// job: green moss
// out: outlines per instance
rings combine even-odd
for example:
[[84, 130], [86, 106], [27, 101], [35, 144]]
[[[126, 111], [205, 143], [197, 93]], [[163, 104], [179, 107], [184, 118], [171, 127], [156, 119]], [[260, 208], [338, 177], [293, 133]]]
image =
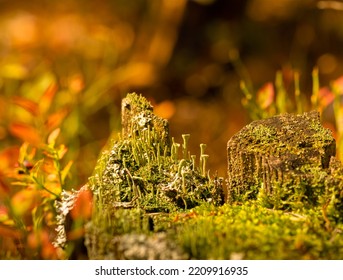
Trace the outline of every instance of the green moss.
[[[94, 195], [94, 213], [91, 222], [88, 226], [88, 231], [87, 241], [100, 236], [104, 241], [100, 242], [106, 244], [115, 236], [127, 233], [147, 233], [154, 230], [154, 223], [151, 218], [147, 225], [131, 221], [131, 216], [143, 222], [150, 213], [171, 213], [193, 208], [205, 202], [219, 205], [223, 203], [223, 181], [217, 178], [212, 179], [207, 175], [206, 162], [208, 155], [203, 154], [205, 145], [201, 145], [200, 165], [196, 166], [194, 158], [190, 154], [187, 147], [190, 135], [183, 135], [183, 146], [169, 139], [168, 125], [165, 120], [161, 119], [153, 114], [151, 105], [141, 96], [134, 94], [129, 94], [123, 101], [122, 105], [123, 123], [123, 132], [120, 138], [112, 142], [108, 149], [103, 152], [98, 161], [93, 175], [89, 180], [89, 186]], [[139, 224], [138, 228], [132, 228], [127, 223]], [[129, 216], [125, 216], [129, 212]]]
[[249, 199], [257, 199], [263, 206], [275, 209], [281, 209], [289, 211], [295, 211], [302, 208], [310, 209], [312, 207], [323, 206], [325, 202], [322, 196], [327, 196], [330, 189], [326, 183], [331, 177], [329, 165], [331, 159], [335, 154], [335, 141], [330, 131], [322, 126], [317, 111], [298, 115], [285, 114], [266, 119], [252, 122], [231, 138], [228, 144], [228, 173], [229, 177], [228, 192], [228, 202], [239, 201], [243, 202]]
[[324, 220], [319, 212], [312, 210], [299, 214], [277, 210], [270, 210], [253, 201], [242, 204], [227, 205], [216, 207], [205, 205], [192, 209], [186, 213], [177, 215], [175, 233], [174, 237], [182, 247], [193, 259], [231, 259], [235, 258], [248, 259], [339, 259], [343, 257], [342, 224], [336, 225], [335, 229], [327, 230]]
[[[343, 259], [342, 217], [343, 209], [343, 169], [340, 163], [332, 158], [328, 163], [325, 158], [333, 152], [331, 135], [316, 122], [311, 123], [303, 134], [311, 134], [311, 141], [293, 141], [299, 137], [295, 134], [291, 144], [287, 139], [277, 140], [284, 126], [257, 125], [252, 128], [254, 138], [245, 129], [240, 136], [247, 142], [255, 145], [250, 151], [243, 146], [232, 148], [232, 156], [246, 169], [231, 173], [236, 176], [228, 177], [229, 193], [234, 199], [223, 205], [223, 178], [209, 177], [206, 165], [208, 156], [205, 152], [206, 145], [201, 143], [199, 160], [188, 152], [189, 134], [183, 135], [182, 145], [169, 138], [167, 123], [153, 114], [151, 105], [141, 96], [130, 95], [124, 101], [123, 133], [103, 151], [89, 183], [94, 195], [93, 217], [86, 227], [86, 244], [90, 258], [129, 259], [169, 258], [174, 259]], [[259, 174], [267, 167], [276, 171], [266, 180]], [[266, 158], [267, 165], [256, 159], [255, 151], [260, 151]], [[290, 162], [292, 158], [307, 158], [312, 155], [311, 161]], [[241, 176], [253, 170], [248, 180], [241, 180]], [[286, 163], [279, 155], [286, 150]], [[311, 154], [305, 151], [310, 148]]]

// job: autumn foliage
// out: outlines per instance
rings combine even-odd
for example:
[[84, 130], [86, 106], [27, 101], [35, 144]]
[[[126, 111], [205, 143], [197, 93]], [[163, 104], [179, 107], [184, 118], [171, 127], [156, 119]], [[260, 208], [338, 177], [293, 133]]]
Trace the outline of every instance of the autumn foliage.
[[[307, 111], [314, 109], [321, 111], [323, 124], [333, 130], [338, 146], [338, 157], [343, 160], [343, 85], [340, 41], [331, 42], [332, 37], [341, 37], [341, 15], [331, 16], [332, 10], [308, 11], [307, 1], [294, 5], [295, 1], [263, 1], [259, 0], [235, 1], [197, 0], [135, 1], [129, 4], [126, 0], [108, 1], [72, 1], [62, 4], [58, 1], [26, 1], [19, 0], [1, 4], [0, 33], [0, 143], [0, 259], [61, 259], [82, 257], [83, 224], [92, 215], [92, 194], [86, 190], [79, 193], [67, 218], [66, 233], [70, 246], [68, 250], [54, 246], [57, 225], [55, 203], [60, 201], [62, 193], [81, 189], [91, 176], [99, 154], [109, 139], [120, 131], [120, 100], [129, 92], [141, 92], [152, 102], [156, 114], [171, 121], [171, 135], [191, 134], [195, 145], [189, 149], [196, 152], [200, 143], [208, 143], [207, 153], [211, 155], [208, 164], [212, 172], [218, 171], [224, 177], [227, 170], [225, 148], [228, 139], [251, 119], [265, 118], [279, 113]], [[284, 50], [291, 40], [293, 53]], [[296, 64], [298, 71], [289, 66]]]

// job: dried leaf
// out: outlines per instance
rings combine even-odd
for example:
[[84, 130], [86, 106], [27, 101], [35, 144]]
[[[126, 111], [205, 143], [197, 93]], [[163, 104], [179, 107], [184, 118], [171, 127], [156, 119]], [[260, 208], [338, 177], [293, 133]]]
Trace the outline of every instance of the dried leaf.
[[36, 146], [42, 143], [41, 138], [41, 136], [37, 129], [27, 124], [17, 122], [13, 122], [10, 126], [9, 128], [10, 132], [12, 135], [17, 137], [24, 141]]
[[17, 105], [19, 106], [34, 116], [37, 116], [39, 112], [39, 107], [37, 103], [33, 101], [22, 97], [16, 96], [12, 98], [12, 102]]

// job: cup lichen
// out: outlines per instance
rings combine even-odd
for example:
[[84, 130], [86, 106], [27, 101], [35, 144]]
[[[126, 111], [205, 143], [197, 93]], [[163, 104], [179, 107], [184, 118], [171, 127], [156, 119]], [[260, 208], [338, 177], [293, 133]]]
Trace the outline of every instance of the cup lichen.
[[227, 200], [224, 204], [224, 179], [216, 176], [211, 179], [206, 165], [208, 156], [205, 152], [206, 145], [201, 143], [199, 159], [188, 151], [189, 134], [182, 135], [182, 145], [169, 138], [168, 123], [153, 114], [152, 106], [141, 95], [129, 94], [122, 102], [122, 132], [120, 137], [111, 141], [109, 147], [102, 152], [88, 185], [93, 193], [93, 215], [85, 227], [85, 242], [89, 259], [343, 259], [343, 166], [334, 156], [335, 144], [330, 131], [321, 126], [318, 114], [314, 112], [301, 115], [284, 115], [252, 123], [231, 139], [228, 147], [229, 175], [227, 181]]
[[[94, 216], [87, 226], [86, 236], [87, 246], [92, 253], [93, 257], [100, 258], [104, 257], [104, 252], [94, 253], [94, 243], [91, 236], [95, 234], [100, 237], [99, 228], [102, 234], [114, 237], [119, 234], [113, 232], [113, 227], [118, 228], [118, 220], [124, 219], [125, 223], [119, 223], [121, 228], [125, 228], [124, 224], [129, 221], [121, 215], [116, 215], [119, 209], [125, 209], [134, 216], [144, 220], [144, 217], [150, 213], [170, 213], [192, 208], [206, 202], [218, 205], [223, 204], [223, 191], [222, 180], [211, 180], [206, 173], [206, 163], [207, 155], [201, 155], [201, 165], [197, 169], [194, 165], [195, 162], [187, 149], [190, 134], [182, 135], [183, 140], [182, 149], [180, 144], [169, 140], [168, 122], [153, 114], [152, 107], [144, 97], [136, 94], [129, 94], [122, 102], [122, 134], [120, 139], [112, 142], [109, 149], [103, 152], [99, 159], [94, 173], [89, 181], [89, 185], [94, 195]], [[137, 233], [136, 229], [128, 229], [120, 234]], [[140, 212], [129, 212], [135, 209]], [[202, 153], [205, 145], [201, 145]], [[109, 236], [106, 240], [112, 240]]]

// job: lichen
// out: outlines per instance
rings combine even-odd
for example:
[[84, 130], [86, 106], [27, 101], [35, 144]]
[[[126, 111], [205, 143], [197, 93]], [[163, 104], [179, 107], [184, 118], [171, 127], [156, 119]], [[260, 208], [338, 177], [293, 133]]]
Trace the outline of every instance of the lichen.
[[285, 114], [267, 119], [252, 122], [231, 138], [228, 144], [228, 173], [229, 177], [228, 190], [228, 202], [239, 201], [244, 201], [248, 199], [257, 199], [263, 206], [271, 208], [296, 211], [303, 208], [308, 209], [319, 206], [323, 207], [326, 203], [322, 197], [328, 197], [333, 188], [328, 187], [327, 182], [332, 180], [329, 166], [330, 160], [335, 154], [335, 141], [330, 130], [323, 127], [320, 122], [320, 118], [318, 112], [311, 112], [300, 115]]
[[[151, 105], [141, 96], [130, 94], [123, 102], [123, 130], [121, 136], [115, 140], [101, 154], [93, 175], [88, 184], [94, 195], [92, 219], [86, 224], [85, 242], [90, 259], [341, 259], [343, 255], [342, 227], [343, 199], [343, 166], [334, 156], [335, 144], [330, 132], [322, 127], [317, 113], [309, 113], [302, 116], [283, 116], [252, 123], [244, 128], [239, 134], [233, 137], [228, 148], [229, 164], [229, 176], [227, 180], [227, 204], [223, 200], [224, 178], [210, 177], [206, 167], [208, 156], [205, 152], [206, 144], [200, 144], [200, 156], [191, 155], [188, 149], [189, 134], [182, 135], [183, 144], [176, 143], [174, 139], [169, 139], [168, 123], [154, 115]], [[306, 125], [299, 125], [303, 120]]]
[[[128, 229], [126, 224], [130, 221], [122, 215], [117, 215], [119, 210], [125, 209], [139, 220], [144, 220], [149, 213], [171, 213], [195, 207], [206, 202], [218, 205], [223, 204], [223, 180], [218, 178], [213, 179], [207, 174], [206, 163], [208, 156], [204, 152], [205, 145], [201, 145], [201, 153], [199, 167], [195, 162], [195, 156], [191, 156], [187, 146], [190, 136], [187, 134], [182, 136], [183, 140], [182, 146], [169, 138], [168, 123], [162, 119], [153, 114], [152, 107], [143, 97], [135, 94], [130, 94], [122, 101], [122, 123], [123, 127], [121, 137], [110, 144], [109, 149], [104, 151], [99, 159], [93, 175], [89, 180], [89, 185], [94, 195], [94, 216], [87, 227], [86, 240], [90, 252], [94, 251], [92, 239], [97, 239], [101, 236], [102, 240], [100, 244], [107, 244], [115, 236], [128, 233], [138, 233], [142, 230], [146, 235], [154, 232], [154, 225], [150, 224], [150, 231], [142, 223], [140, 228]], [[100, 259], [101, 253], [90, 253]], [[126, 229], [118, 232], [118, 228]], [[108, 245], [103, 245], [101, 251]], [[129, 212], [138, 210], [138, 212]]]

